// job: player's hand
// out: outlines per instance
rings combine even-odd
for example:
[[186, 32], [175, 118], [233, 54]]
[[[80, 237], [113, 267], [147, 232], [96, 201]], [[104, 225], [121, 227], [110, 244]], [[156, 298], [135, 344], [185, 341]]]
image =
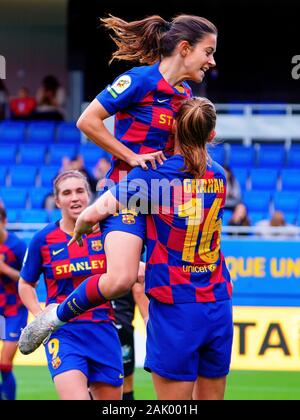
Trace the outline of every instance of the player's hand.
[[73, 236], [71, 240], [69, 241], [68, 246], [68, 247], [72, 245], [73, 243], [77, 242], [77, 243], [81, 248], [83, 245], [83, 238], [82, 240], [83, 235], [88, 235], [92, 233], [97, 233], [100, 231], [99, 224], [97, 224], [92, 227], [79, 220], [81, 218], [79, 218], [76, 223]]
[[149, 169], [147, 168], [147, 162], [150, 162], [153, 169], [157, 169], [157, 164], [158, 162], [161, 166], [163, 164], [166, 159], [167, 159], [162, 151], [152, 153], [140, 155], [136, 154], [131, 158], [128, 160], [128, 164], [133, 167], [140, 166], [145, 170]]

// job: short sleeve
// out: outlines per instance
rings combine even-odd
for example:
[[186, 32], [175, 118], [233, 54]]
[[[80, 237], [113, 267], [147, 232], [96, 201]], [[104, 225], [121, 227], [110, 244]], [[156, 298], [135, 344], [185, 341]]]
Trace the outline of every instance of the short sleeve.
[[22, 278], [27, 282], [32, 284], [37, 283], [39, 279], [42, 272], [42, 266], [41, 245], [41, 241], [39, 236], [37, 233], [33, 238], [26, 252], [26, 253], [20, 275], [21, 279]]
[[105, 88], [96, 98], [106, 110], [109, 114], [113, 115], [120, 111], [127, 109], [133, 102], [138, 102], [142, 95], [143, 85], [142, 81], [141, 74], [137, 69], [132, 69], [115, 79], [113, 83]]

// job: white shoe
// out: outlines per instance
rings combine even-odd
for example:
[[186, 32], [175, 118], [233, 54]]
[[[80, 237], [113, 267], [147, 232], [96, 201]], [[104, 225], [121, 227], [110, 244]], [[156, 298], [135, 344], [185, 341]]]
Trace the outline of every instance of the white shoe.
[[19, 342], [19, 349], [22, 354], [27, 355], [31, 353], [37, 349], [50, 335], [64, 323], [59, 320], [57, 316], [57, 310], [58, 304], [51, 304], [47, 306], [45, 310], [36, 317], [34, 321], [27, 325], [22, 331]]

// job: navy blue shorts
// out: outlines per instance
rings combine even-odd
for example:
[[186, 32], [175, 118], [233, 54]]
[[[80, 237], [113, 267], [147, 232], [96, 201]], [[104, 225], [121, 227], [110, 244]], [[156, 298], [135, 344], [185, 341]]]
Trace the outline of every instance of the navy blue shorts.
[[20, 341], [19, 340], [21, 333], [21, 329], [25, 328], [25, 327], [27, 323], [28, 315], [28, 311], [25, 306], [21, 306], [18, 310], [18, 315], [14, 316], [5, 317], [5, 341], [14, 342]]
[[80, 370], [87, 378], [89, 383], [100, 382], [106, 383], [116, 387], [122, 386], [124, 377], [121, 346], [116, 327], [111, 322], [93, 323], [74, 322], [63, 326], [53, 333], [45, 346], [48, 365], [52, 378], [64, 372], [72, 370]]
[[100, 227], [104, 244], [106, 235], [110, 232], [115, 231], [120, 231], [130, 233], [139, 237], [144, 241], [146, 233], [146, 216], [141, 214], [137, 215], [134, 211], [131, 211], [127, 209], [123, 209], [120, 213], [111, 216], [106, 219], [100, 223]]
[[200, 376], [208, 378], [220, 378], [226, 376], [229, 372], [231, 357], [233, 334], [232, 305], [231, 300], [207, 303], [192, 303], [168, 305], [151, 298], [149, 310], [149, 320], [147, 326], [147, 336], [145, 369], [165, 378], [178, 381], [194, 381]]

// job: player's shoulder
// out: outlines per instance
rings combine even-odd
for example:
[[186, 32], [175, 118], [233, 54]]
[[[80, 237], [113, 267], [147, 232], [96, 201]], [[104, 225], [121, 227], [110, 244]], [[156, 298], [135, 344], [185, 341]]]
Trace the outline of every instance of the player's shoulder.
[[32, 242], [35, 243], [39, 243], [41, 244], [46, 241], [47, 236], [56, 230], [60, 228], [59, 227], [56, 223], [50, 223], [37, 232], [35, 234], [32, 239]]
[[213, 172], [214, 172], [215, 175], [218, 175], [223, 177], [226, 178], [225, 170], [224, 169], [220, 164], [215, 161], [212, 161], [209, 167], [209, 170]]
[[135, 80], [138, 80], [140, 83], [147, 82], [146, 87], [153, 82], [153, 83], [157, 83], [157, 79], [161, 76], [160, 75], [158, 70], [159, 62], [156, 63], [151, 65], [137, 66], [132, 68], [119, 77], [123, 77], [127, 75], [127, 76]]

